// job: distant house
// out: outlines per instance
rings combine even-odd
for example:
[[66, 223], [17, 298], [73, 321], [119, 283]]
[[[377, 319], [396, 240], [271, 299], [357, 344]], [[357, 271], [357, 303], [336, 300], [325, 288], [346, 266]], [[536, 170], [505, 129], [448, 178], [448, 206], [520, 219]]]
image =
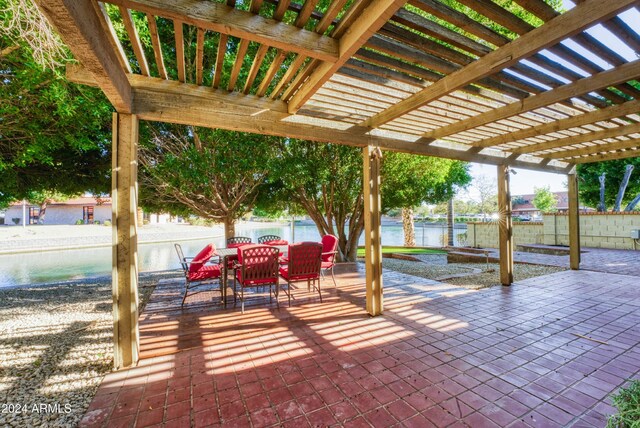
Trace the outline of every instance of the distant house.
[[[48, 225], [71, 225], [79, 223], [86, 224], [94, 224], [98, 223], [103, 224], [106, 220], [111, 221], [112, 211], [111, 197], [79, 197], [60, 202], [52, 202], [47, 204], [44, 221], [41, 223]], [[143, 219], [145, 224], [149, 223], [154, 224], [179, 223], [184, 222], [181, 217], [170, 216], [169, 214], [144, 213]], [[22, 202], [17, 202], [10, 205], [4, 215], [4, 224], [14, 224], [13, 219], [15, 218], [19, 219], [18, 224], [22, 225], [23, 207]], [[40, 210], [40, 206], [27, 203], [25, 208], [26, 224], [38, 224]]]
[[[512, 215], [524, 218], [529, 218], [541, 216], [542, 213], [533, 205], [534, 194], [528, 194], [524, 195], [518, 195], [512, 196]], [[556, 209], [558, 213], [564, 213], [568, 212], [568, 203], [569, 201], [568, 192], [564, 191], [562, 192], [553, 192], [558, 202], [557, 203]], [[586, 212], [595, 211], [594, 209], [582, 206], [581, 206], [580, 211]]]
[[[47, 204], [45, 216], [43, 224], [54, 225], [83, 223], [84, 224], [102, 223], [107, 220], [111, 221], [111, 198], [80, 197], [67, 200], [63, 202], [52, 202]], [[5, 214], [5, 224], [12, 224], [12, 219], [16, 218], [20, 219], [19, 224], [22, 224], [23, 206], [22, 202], [16, 202], [9, 207]], [[40, 206], [27, 203], [25, 211], [27, 224], [38, 224], [38, 220], [40, 213]]]

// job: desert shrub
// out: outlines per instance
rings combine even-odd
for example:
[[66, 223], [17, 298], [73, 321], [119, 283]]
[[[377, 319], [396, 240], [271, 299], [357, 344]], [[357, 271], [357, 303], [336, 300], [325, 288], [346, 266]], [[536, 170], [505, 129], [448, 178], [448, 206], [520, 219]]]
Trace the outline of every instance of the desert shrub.
[[629, 385], [619, 390], [612, 398], [614, 406], [617, 408], [617, 413], [609, 417], [607, 428], [640, 428], [640, 380], [633, 380]]

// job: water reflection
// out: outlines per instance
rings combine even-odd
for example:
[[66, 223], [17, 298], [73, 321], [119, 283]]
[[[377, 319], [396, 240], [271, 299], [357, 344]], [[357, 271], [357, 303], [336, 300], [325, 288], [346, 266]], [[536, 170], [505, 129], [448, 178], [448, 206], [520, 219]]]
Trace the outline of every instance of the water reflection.
[[[0, 287], [4, 287], [79, 279], [111, 274], [111, 247], [99, 247], [99, 248], [4, 255], [0, 259]], [[180, 268], [172, 242], [152, 244], [140, 244], [139, 249], [139, 267], [141, 272], [159, 271]], [[320, 241], [320, 235], [316, 227], [311, 225], [295, 225], [293, 238], [291, 227], [287, 225], [278, 227], [250, 228], [237, 226], [236, 235], [251, 237], [254, 243], [260, 235], [274, 234], [293, 242], [310, 241]], [[421, 228], [419, 225], [416, 229], [416, 240], [418, 245], [435, 246], [441, 245], [443, 228]], [[212, 242], [218, 247], [224, 247], [224, 236], [212, 239], [179, 241], [186, 255], [194, 255], [208, 243]], [[402, 226], [386, 225], [382, 229], [382, 245], [403, 245]], [[360, 245], [364, 243], [363, 235], [360, 240]], [[456, 231], [456, 236], [464, 231]]]

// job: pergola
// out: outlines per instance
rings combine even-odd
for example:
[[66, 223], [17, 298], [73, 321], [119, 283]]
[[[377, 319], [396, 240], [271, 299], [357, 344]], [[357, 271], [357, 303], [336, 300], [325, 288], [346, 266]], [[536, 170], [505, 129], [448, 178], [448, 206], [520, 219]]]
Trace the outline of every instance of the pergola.
[[[364, 168], [367, 311], [375, 316], [383, 312], [381, 268], [379, 170], [381, 149], [497, 165], [499, 183], [501, 283], [509, 286], [513, 278], [511, 207], [509, 188], [509, 168], [516, 167], [569, 175], [570, 266], [578, 270], [580, 260], [576, 164], [639, 156], [640, 152], [640, 59], [630, 60], [586, 30], [599, 24], [637, 56], [640, 52], [640, 35], [623, 16], [640, 3], [632, 0], [585, 0], [561, 14], [543, 0], [516, 0], [512, 2], [481, 0], [332, 0], [327, 7], [318, 8], [318, 0], [254, 0], [250, 2], [195, 0], [36, 0], [80, 63], [66, 69], [71, 81], [99, 86], [116, 109], [113, 124], [113, 284], [115, 367], [135, 365], [138, 356], [137, 271], [137, 149], [139, 120], [159, 121], [266, 134], [362, 147]], [[196, 33], [195, 74], [186, 73], [184, 30]], [[107, 10], [116, 7], [128, 40], [120, 40]], [[157, 23], [159, 19], [171, 21], [175, 30], [171, 40], [161, 39]], [[145, 16], [151, 47], [142, 44], [139, 23], [132, 15]], [[221, 86], [226, 58], [233, 58], [227, 85]], [[205, 38], [218, 38], [217, 49], [205, 50]], [[165, 61], [168, 54], [175, 58], [176, 70], [169, 70]], [[216, 64], [211, 70], [203, 66], [205, 56]], [[526, 11], [532, 19], [521, 18]]]

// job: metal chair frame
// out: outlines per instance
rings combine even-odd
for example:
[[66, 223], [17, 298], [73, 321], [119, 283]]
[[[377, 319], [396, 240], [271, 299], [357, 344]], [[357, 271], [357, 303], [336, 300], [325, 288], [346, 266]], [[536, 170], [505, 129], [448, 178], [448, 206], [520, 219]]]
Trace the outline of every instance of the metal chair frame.
[[226, 242], [227, 242], [227, 248], [231, 245], [238, 244], [251, 244], [252, 242], [251, 237], [235, 236], [234, 237], [228, 238]]
[[271, 241], [277, 241], [281, 240], [281, 237], [276, 235], [265, 235], [258, 238], [258, 243], [260, 244], [264, 244]]
[[[214, 283], [217, 279], [221, 295], [221, 302], [224, 302], [224, 296], [222, 286], [222, 275], [216, 278], [209, 278], [197, 281], [191, 281], [189, 278], [189, 269], [194, 257], [185, 257], [181, 245], [175, 242], [174, 246], [178, 255], [185, 279], [185, 288], [181, 304], [181, 307], [183, 307], [187, 297], [209, 290], [198, 290], [190, 293], [190, 291], [200, 287]], [[219, 264], [219, 256], [213, 256], [208, 262], [217, 257]]]
[[[246, 248], [240, 248], [241, 255], [234, 266], [234, 280], [233, 284], [234, 302], [234, 306], [236, 305], [238, 294], [236, 285], [238, 281], [238, 273], [242, 279], [240, 286], [241, 311], [244, 315], [244, 289], [248, 287], [258, 287], [269, 286], [269, 301], [271, 304], [272, 298], [272, 292], [275, 296], [277, 305], [279, 309], [278, 293], [279, 283], [278, 263], [279, 253], [278, 248], [265, 245], [257, 245]], [[270, 279], [271, 281], [245, 285], [244, 283], [264, 279]], [[272, 289], [275, 285], [275, 291]], [[238, 262], [242, 259], [242, 263]]]

